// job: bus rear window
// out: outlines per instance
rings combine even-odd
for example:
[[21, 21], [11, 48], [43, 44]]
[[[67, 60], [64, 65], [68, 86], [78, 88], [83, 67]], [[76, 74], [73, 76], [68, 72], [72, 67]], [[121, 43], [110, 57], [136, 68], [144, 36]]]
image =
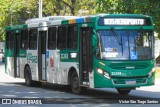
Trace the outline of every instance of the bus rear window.
[[13, 50], [13, 44], [14, 32], [12, 31], [7, 31], [6, 42], [6, 48], [11, 50], [12, 48]]

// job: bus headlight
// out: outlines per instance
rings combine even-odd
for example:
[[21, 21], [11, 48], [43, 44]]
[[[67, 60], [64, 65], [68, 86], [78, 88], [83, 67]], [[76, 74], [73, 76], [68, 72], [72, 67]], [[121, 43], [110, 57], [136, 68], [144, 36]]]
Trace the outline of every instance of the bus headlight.
[[97, 71], [99, 73], [103, 75], [103, 71], [104, 72], [102, 69], [98, 68]]
[[108, 73], [102, 69], [98, 68], [97, 67], [97, 72], [102, 75], [108, 79], [112, 79], [111, 78], [109, 74], [110, 73]]
[[155, 71], [156, 69], [155, 68], [151, 68], [153, 69], [149, 72], [148, 77], [149, 79]]

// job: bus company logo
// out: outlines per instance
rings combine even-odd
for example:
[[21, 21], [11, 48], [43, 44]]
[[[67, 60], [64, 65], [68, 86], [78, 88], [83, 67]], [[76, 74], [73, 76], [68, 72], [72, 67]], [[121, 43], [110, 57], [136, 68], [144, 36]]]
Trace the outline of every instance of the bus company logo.
[[11, 99], [2, 99], [2, 104], [11, 104]]
[[17, 98], [19, 99], [2, 99], [2, 104], [42, 104], [42, 103], [41, 99], [23, 99]]
[[27, 56], [27, 60], [33, 61], [31, 62], [33, 63], [38, 63], [38, 57], [36, 56], [34, 56], [30, 53], [28, 53]]

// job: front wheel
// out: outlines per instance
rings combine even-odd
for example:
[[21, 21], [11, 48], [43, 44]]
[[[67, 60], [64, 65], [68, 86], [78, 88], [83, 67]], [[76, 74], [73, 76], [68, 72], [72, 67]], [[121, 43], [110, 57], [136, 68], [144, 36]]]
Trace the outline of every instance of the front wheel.
[[129, 89], [117, 89], [118, 93], [124, 95], [126, 95], [130, 93], [132, 91]]
[[82, 89], [82, 87], [80, 87], [79, 83], [79, 79], [77, 73], [75, 72], [73, 72], [71, 78], [71, 89], [74, 94], [80, 94]]

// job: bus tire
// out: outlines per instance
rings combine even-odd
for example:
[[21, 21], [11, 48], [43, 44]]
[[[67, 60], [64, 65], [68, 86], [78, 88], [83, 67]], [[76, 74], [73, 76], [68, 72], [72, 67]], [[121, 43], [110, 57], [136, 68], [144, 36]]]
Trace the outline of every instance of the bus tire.
[[117, 89], [118, 93], [122, 95], [127, 95], [132, 91], [129, 89]]
[[76, 72], [73, 72], [71, 76], [71, 82], [70, 80], [71, 84], [71, 89], [74, 94], [81, 94], [82, 88], [81, 86], [80, 88], [78, 75]]
[[37, 87], [41, 87], [42, 85], [42, 83], [38, 81], [33, 81], [34, 86]]
[[25, 69], [25, 82], [26, 86], [30, 87], [31, 85], [32, 87], [33, 83], [31, 75], [31, 71], [29, 66], [28, 65]]

